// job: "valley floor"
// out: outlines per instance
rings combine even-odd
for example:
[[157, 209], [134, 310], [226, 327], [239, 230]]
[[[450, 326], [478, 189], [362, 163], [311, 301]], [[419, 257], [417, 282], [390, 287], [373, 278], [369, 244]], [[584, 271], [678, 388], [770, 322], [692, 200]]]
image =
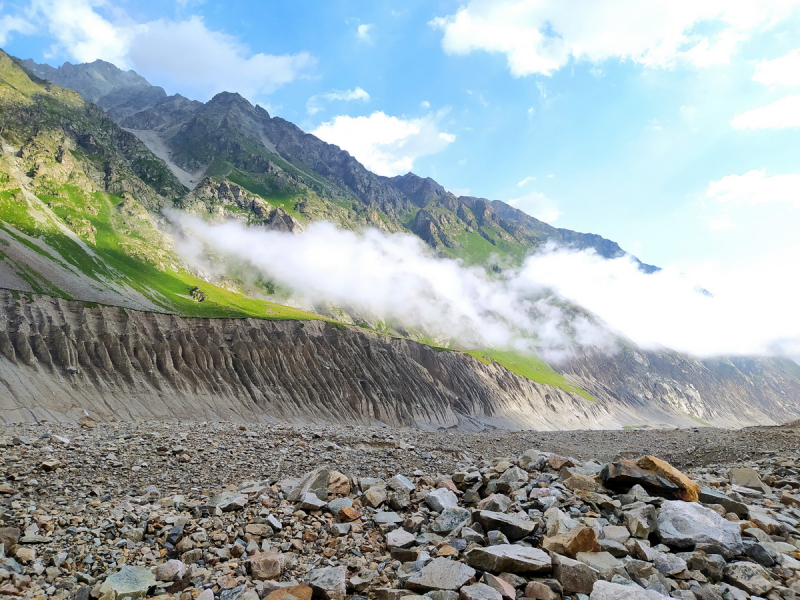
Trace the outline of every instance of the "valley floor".
[[[278, 424], [126, 422], [98, 423], [86, 417], [79, 423], [19, 423], [0, 427], [0, 592], [10, 597], [71, 599], [156, 597], [168, 600], [342, 600], [347, 597], [419, 600], [413, 593], [429, 592], [423, 600], [457, 600], [461, 600], [574, 599], [606, 600], [615, 598], [686, 598], [757, 598], [756, 590], [776, 590], [769, 598], [790, 598], [800, 585], [800, 532], [799, 475], [795, 469], [800, 445], [800, 421], [781, 426], [732, 430], [704, 428], [693, 429], [475, 433], [348, 426], [306, 426]], [[699, 483], [700, 502], [667, 501], [676, 491], [615, 482], [603, 464], [650, 454], [667, 460]], [[669, 538], [669, 510], [678, 510], [687, 541]], [[730, 467], [752, 467], [750, 479], [728, 483]], [[727, 536], [716, 546], [705, 538], [722, 535], [705, 523], [710, 520]], [[685, 494], [694, 484], [683, 479], [678, 487]]]

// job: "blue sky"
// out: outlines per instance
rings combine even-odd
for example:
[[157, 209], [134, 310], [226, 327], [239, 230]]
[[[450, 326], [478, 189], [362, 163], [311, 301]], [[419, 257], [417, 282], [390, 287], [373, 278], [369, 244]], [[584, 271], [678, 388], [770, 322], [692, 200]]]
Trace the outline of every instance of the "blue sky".
[[530, 2], [511, 0], [368, 2], [161, 1], [89, 0], [7, 0], [0, 5], [0, 44], [11, 54], [55, 65], [101, 58], [134, 70], [170, 91], [205, 101], [218, 90], [239, 91], [271, 112], [348, 149], [367, 166], [385, 175], [412, 171], [433, 178], [455, 193], [505, 200], [557, 226], [602, 234], [649, 263], [693, 269], [727, 268], [747, 262], [800, 259], [800, 44], [800, 1], [729, 2], [715, 0]]

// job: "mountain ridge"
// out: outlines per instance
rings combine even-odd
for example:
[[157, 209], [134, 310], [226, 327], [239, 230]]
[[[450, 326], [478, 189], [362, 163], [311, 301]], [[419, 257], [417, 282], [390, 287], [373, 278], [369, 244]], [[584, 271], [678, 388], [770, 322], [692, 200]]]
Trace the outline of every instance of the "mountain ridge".
[[[519, 261], [529, 252], [549, 241], [580, 250], [591, 248], [606, 259], [629, 255], [614, 242], [595, 234], [588, 234], [551, 226], [499, 200], [453, 195], [431, 178], [422, 178], [412, 173], [392, 178], [374, 175], [345, 150], [319, 139], [280, 117], [271, 117], [267, 111], [234, 92], [221, 92], [205, 103], [188, 100], [178, 95], [166, 96], [162, 88], [154, 86], [150, 101], [138, 105], [138, 111], [123, 116], [113, 101], [123, 90], [130, 98], [141, 99], [146, 80], [132, 71], [124, 72], [103, 61], [54, 69], [28, 59], [20, 64], [38, 76], [54, 76], [59, 84], [79, 91], [88, 89], [86, 99], [110, 106], [109, 114], [119, 125], [130, 129], [148, 144], [141, 131], [153, 132], [169, 151], [168, 161], [194, 176], [195, 184], [215, 166], [215, 161], [223, 160], [238, 169], [261, 178], [272, 169], [313, 189], [322, 200], [345, 201], [351, 198], [360, 202], [362, 210], [375, 212], [357, 219], [361, 223], [393, 231], [409, 231], [443, 254], [484, 264], [493, 253]], [[103, 82], [106, 95], [98, 97], [98, 85], [87, 87], [86, 80]], [[657, 269], [633, 258], [646, 273]], [[281, 158], [301, 172], [282, 169]], [[331, 217], [331, 210], [311, 212], [312, 220], [324, 211]]]

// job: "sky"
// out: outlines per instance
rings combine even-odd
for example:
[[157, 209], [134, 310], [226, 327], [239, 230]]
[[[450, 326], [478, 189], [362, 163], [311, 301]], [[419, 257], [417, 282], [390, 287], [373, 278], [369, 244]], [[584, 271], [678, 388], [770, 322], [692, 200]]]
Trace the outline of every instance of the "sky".
[[221, 91], [234, 91], [348, 151], [377, 174], [396, 175], [410, 171], [432, 177], [453, 193], [503, 200], [553, 225], [606, 236], [647, 263], [676, 269], [710, 280], [726, 272], [728, 281], [784, 265], [786, 279], [795, 281], [800, 243], [800, 0], [727, 1], [723, 0], [573, 0], [483, 0], [274, 2], [261, 0], [4, 0], [0, 5], [0, 44], [9, 54], [55, 65], [103, 59], [136, 71], [168, 91], [204, 101]]

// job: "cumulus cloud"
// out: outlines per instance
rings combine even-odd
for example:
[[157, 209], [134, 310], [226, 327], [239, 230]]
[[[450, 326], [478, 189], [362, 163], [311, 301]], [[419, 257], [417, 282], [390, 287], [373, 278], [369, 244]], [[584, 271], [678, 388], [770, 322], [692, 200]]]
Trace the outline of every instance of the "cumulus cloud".
[[[17, 15], [6, 14], [0, 17], [0, 45], [6, 45], [11, 38], [12, 33], [30, 34], [35, 33], [36, 29], [34, 25], [27, 20]], [[2, 4], [0, 4], [0, 10], [2, 10]]]
[[443, 31], [442, 47], [449, 54], [464, 55], [478, 50], [505, 54], [511, 74], [518, 77], [534, 74], [551, 75], [574, 60], [598, 63], [611, 59], [628, 60], [650, 67], [671, 67], [681, 61], [699, 67], [726, 63], [753, 31], [768, 27], [788, 17], [795, 9], [796, 1], [766, 0], [757, 3], [733, 2], [726, 0], [652, 0], [646, 3], [615, 0], [581, 2], [579, 6], [557, 0], [528, 1], [524, 0], [471, 0], [454, 14], [433, 19], [429, 24]]
[[315, 59], [306, 52], [289, 55], [272, 55], [253, 52], [237, 38], [220, 31], [209, 29], [201, 17], [195, 16], [176, 21], [162, 19], [146, 22], [136, 22], [125, 13], [104, 0], [33, 0], [29, 15], [44, 27], [56, 41], [50, 54], [66, 54], [72, 61], [85, 62], [101, 59], [111, 62], [122, 68], [134, 69], [152, 80], [169, 88], [179, 87], [183, 93], [204, 100], [221, 91], [237, 91], [251, 98], [270, 93], [279, 87], [308, 74], [315, 64]]
[[756, 66], [752, 79], [760, 84], [771, 86], [800, 86], [800, 49], [794, 49], [786, 55], [773, 59], [760, 61]]
[[307, 102], [307, 111], [312, 115], [323, 110], [322, 105], [322, 101], [360, 101], [369, 102], [371, 98], [368, 92], [367, 92], [359, 86], [352, 90], [335, 90], [327, 93], [312, 96]]
[[[527, 259], [521, 268], [490, 276], [480, 268], [466, 268], [458, 261], [433, 257], [427, 247], [415, 236], [367, 230], [361, 235], [318, 222], [299, 235], [246, 227], [238, 222], [214, 225], [177, 211], [168, 216], [182, 231], [219, 254], [247, 263], [257, 272], [292, 292], [296, 297], [319, 303], [331, 301], [364, 316], [382, 318], [397, 326], [416, 327], [433, 336], [445, 335], [466, 345], [524, 348], [560, 348], [574, 343], [612, 349], [614, 335], [623, 336], [644, 347], [656, 349], [666, 347], [700, 356], [791, 354], [800, 347], [800, 319], [795, 318], [800, 281], [786, 275], [784, 263], [772, 255], [730, 271], [712, 263], [678, 270], [669, 267], [647, 276], [630, 257], [607, 260], [590, 251], [575, 251], [551, 247]], [[597, 318], [576, 315], [567, 302], [592, 312]], [[714, 292], [712, 297], [698, 290], [699, 284]]]
[[[508, 200], [508, 204], [521, 210], [539, 220], [549, 223], [554, 222], [562, 213], [559, 209], [556, 201], [548, 197], [542, 193], [533, 191], [518, 198]], [[528, 182], [524, 179], [517, 185], [521, 186]]]
[[369, 169], [379, 175], [392, 176], [406, 173], [412, 170], [414, 162], [419, 157], [436, 153], [442, 150], [455, 140], [455, 135], [440, 131], [435, 115], [418, 118], [406, 119], [388, 115], [381, 111], [377, 111], [368, 116], [352, 117], [345, 115], [336, 116], [332, 121], [323, 123], [311, 133], [326, 142], [334, 144], [347, 151]]
[[733, 118], [730, 124], [736, 129], [780, 129], [800, 126], [800, 95], [790, 95], [762, 107], [749, 110]]

